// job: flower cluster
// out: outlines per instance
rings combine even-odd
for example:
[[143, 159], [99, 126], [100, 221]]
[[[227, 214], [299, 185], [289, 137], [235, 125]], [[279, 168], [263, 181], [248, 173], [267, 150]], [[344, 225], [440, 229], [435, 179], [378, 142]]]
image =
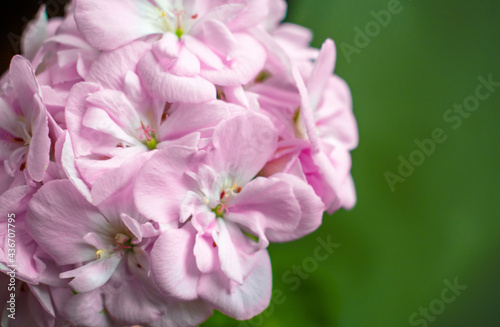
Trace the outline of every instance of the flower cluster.
[[[261, 313], [269, 304], [272, 286], [271, 264], [267, 248], [270, 242], [288, 242], [302, 237], [319, 228], [325, 210], [330, 214], [340, 208], [351, 208], [356, 201], [351, 169], [350, 151], [357, 146], [357, 125], [351, 109], [351, 94], [345, 82], [333, 74], [335, 58], [334, 42], [328, 39], [319, 51], [309, 47], [311, 36], [306, 28], [281, 22], [287, 9], [283, 0], [76, 0], [67, 6], [65, 17], [48, 19], [43, 6], [22, 37], [23, 56], [15, 56], [0, 83], [0, 265], [2, 285], [8, 283], [8, 268], [15, 262], [17, 310], [27, 312], [9, 323], [14, 326], [195, 326], [206, 320], [215, 309], [242, 321]], [[7, 219], [13, 212], [16, 217], [15, 251], [9, 251]]]

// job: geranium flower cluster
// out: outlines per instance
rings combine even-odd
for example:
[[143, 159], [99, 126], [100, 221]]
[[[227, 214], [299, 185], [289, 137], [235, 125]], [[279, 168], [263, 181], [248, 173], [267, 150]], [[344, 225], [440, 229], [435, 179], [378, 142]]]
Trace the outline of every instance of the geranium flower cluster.
[[[3, 307], [10, 296], [6, 292], [11, 270], [15, 269], [17, 318], [9, 320], [9, 326], [195, 326], [206, 320], [216, 309], [238, 320], [251, 319], [269, 305], [272, 287], [271, 263], [267, 249], [270, 242], [286, 242], [301, 238], [320, 227], [324, 210], [331, 214], [340, 208], [351, 208], [356, 200], [351, 173], [350, 151], [357, 146], [357, 125], [351, 109], [351, 94], [345, 82], [333, 74], [335, 58], [334, 41], [326, 40], [320, 51], [309, 47], [311, 33], [303, 27], [281, 22], [287, 9], [284, 0], [77, 0], [67, 6], [65, 17], [48, 19], [42, 7], [22, 38], [23, 56], [14, 56], [8, 72], [1, 78], [0, 109], [0, 261]], [[15, 232], [14, 244], [8, 230]]]

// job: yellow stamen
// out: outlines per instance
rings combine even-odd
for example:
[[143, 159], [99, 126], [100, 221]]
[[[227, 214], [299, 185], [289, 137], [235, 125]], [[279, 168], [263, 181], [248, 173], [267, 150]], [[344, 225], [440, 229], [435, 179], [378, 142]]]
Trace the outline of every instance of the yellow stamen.
[[97, 258], [98, 259], [100, 259], [100, 254], [106, 251], [102, 250], [99, 250], [96, 252]]

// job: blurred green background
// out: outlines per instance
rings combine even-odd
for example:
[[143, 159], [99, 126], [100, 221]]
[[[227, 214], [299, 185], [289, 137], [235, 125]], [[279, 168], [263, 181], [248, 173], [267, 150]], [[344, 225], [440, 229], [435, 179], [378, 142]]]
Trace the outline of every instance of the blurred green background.
[[[358, 203], [352, 211], [341, 211], [326, 217], [319, 230], [303, 239], [288, 244], [272, 244], [269, 248], [273, 266], [275, 296], [271, 307], [260, 316], [246, 322], [238, 322], [217, 313], [203, 327], [221, 326], [252, 327], [329, 326], [334, 327], [469, 326], [500, 327], [500, 262], [500, 216], [499, 212], [500, 154], [498, 143], [500, 134], [500, 87], [473, 112], [464, 111], [461, 125], [443, 120], [443, 115], [449, 114], [449, 119], [458, 119], [460, 112], [450, 113], [454, 105], [475, 94], [479, 75], [500, 82], [500, 1], [402, 0], [398, 7], [394, 1], [328, 0], [290, 0], [287, 21], [309, 27], [314, 33], [313, 45], [318, 48], [327, 36], [335, 40], [338, 50], [336, 73], [347, 81], [353, 93], [354, 109], [360, 132], [360, 145], [353, 153], [353, 174], [357, 187]], [[14, 51], [7, 36], [21, 33], [24, 15], [31, 19], [38, 6], [37, 1], [26, 1], [26, 7], [17, 0], [5, 0], [4, 5], [13, 4], [2, 15], [2, 72], [7, 68]], [[430, 139], [435, 128], [442, 128], [447, 136], [412, 174], [395, 184], [393, 193], [384, 175], [387, 171], [398, 175], [399, 155], [409, 161], [410, 154], [419, 149], [414, 140]], [[339, 244], [323, 262], [314, 259], [318, 238]], [[388, 10], [388, 6], [398, 13], [391, 15], [391, 21], [377, 29], [372, 11]], [[368, 23], [369, 42], [356, 49], [356, 27], [364, 31]], [[456, 283], [462, 286], [457, 297], [444, 282]], [[343, 53], [341, 45], [354, 51], [349, 56]], [[305, 264], [300, 275], [292, 270]]]
[[[242, 324], [217, 314], [202, 326], [241, 326], [288, 327], [293, 326], [382, 327], [421, 326], [444, 327], [471, 326], [500, 327], [500, 210], [500, 146], [500, 87], [472, 113], [454, 130], [455, 123], [444, 122], [443, 115], [456, 104], [462, 104], [465, 98], [474, 95], [480, 76], [500, 82], [500, 2], [484, 0], [469, 1], [459, 0], [403, 0], [388, 24], [377, 32], [371, 12], [391, 9], [393, 1], [329, 0], [290, 0], [287, 20], [310, 28], [314, 33], [313, 45], [318, 48], [326, 37], [336, 41], [338, 55], [336, 73], [347, 81], [351, 88], [360, 134], [360, 145], [353, 153], [353, 174], [357, 188], [358, 202], [353, 211], [341, 211], [326, 217], [320, 229], [306, 238], [287, 244], [274, 244], [269, 247], [273, 267], [274, 289], [282, 291], [272, 308], [262, 315]], [[448, 136], [403, 183], [396, 183], [392, 193], [384, 174], [387, 170], [398, 175], [399, 155], [409, 160], [410, 153], [419, 149], [413, 141], [431, 138], [434, 128], [442, 128]], [[324, 262], [319, 262], [316, 269], [311, 259], [318, 244], [317, 237], [328, 238], [341, 245]], [[368, 23], [370, 44], [346, 58], [340, 44], [355, 46], [355, 26], [364, 31]], [[457, 277], [457, 284], [467, 286], [452, 302], [454, 294], [448, 291], [444, 293], [447, 303], [439, 302], [447, 279], [453, 285]], [[297, 285], [292, 268], [304, 264], [312, 272]], [[430, 307], [426, 317], [418, 312]]]

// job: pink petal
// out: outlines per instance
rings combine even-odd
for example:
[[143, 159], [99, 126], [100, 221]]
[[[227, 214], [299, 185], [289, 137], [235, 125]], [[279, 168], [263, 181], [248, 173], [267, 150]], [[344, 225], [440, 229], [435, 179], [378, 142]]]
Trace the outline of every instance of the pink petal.
[[317, 132], [310, 99], [308, 92], [301, 75], [297, 68], [298, 67], [293, 67], [292, 71], [295, 82], [298, 89], [301, 99], [301, 116], [304, 121], [313, 152], [319, 152], [320, 148], [319, 137]]
[[69, 180], [57, 180], [45, 184], [34, 196], [30, 202], [26, 219], [28, 231], [42, 248], [48, 253], [61, 265], [87, 261], [96, 258], [95, 249], [84, 242], [83, 237], [89, 232], [98, 229], [106, 229], [108, 225], [106, 220], [75, 188]]
[[70, 136], [67, 131], [63, 135], [58, 141], [59, 144], [62, 144], [60, 160], [64, 172], [77, 190], [84, 196], [87, 201], [92, 202], [92, 199], [89, 185], [83, 180], [79, 170], [76, 166], [74, 149], [72, 141]]
[[10, 133], [10, 134], [18, 136], [20, 133], [18, 126], [18, 121], [19, 119], [12, 107], [2, 98], [0, 98], [0, 113], [2, 118], [0, 121], [0, 128]]
[[37, 109], [40, 110], [40, 108], [34, 108], [34, 94], [42, 95], [41, 94], [38, 83], [36, 79], [34, 71], [29, 61], [21, 56], [17, 55], [12, 58], [9, 74], [14, 90], [15, 90], [24, 115], [27, 121], [31, 121], [31, 112]]
[[231, 176], [235, 176], [237, 184], [242, 185], [251, 180], [264, 166], [276, 149], [278, 135], [272, 124], [266, 117], [248, 112], [222, 122], [218, 125], [214, 132], [213, 139], [213, 143], [216, 150], [211, 155], [210, 159], [214, 167], [217, 171], [226, 172]]
[[210, 68], [218, 70], [223, 68], [223, 63], [219, 56], [214, 53], [209, 47], [202, 42], [195, 38], [189, 35], [185, 35], [183, 38], [183, 42], [186, 48], [190, 50], [193, 54], [197, 56], [198, 59]]
[[219, 273], [205, 274], [201, 276], [197, 289], [201, 299], [223, 313], [239, 320], [245, 320], [251, 318], [265, 310], [269, 304], [271, 296], [272, 284], [272, 279], [271, 266], [269, 256], [266, 250], [261, 250], [251, 256], [247, 256], [242, 262], [245, 266], [245, 271], [248, 271], [248, 275], [244, 278], [242, 286], [230, 280], [224, 275]]
[[150, 324], [153, 327], [176, 326], [198, 326], [210, 317], [213, 313], [213, 308], [200, 300], [184, 302], [175, 302], [170, 305], [169, 306], [165, 315], [157, 322]]
[[143, 80], [144, 86], [151, 96], [170, 102], [199, 103], [211, 100], [216, 98], [216, 90], [214, 85], [205, 79], [199, 76], [187, 77], [174, 75], [165, 71], [165, 70], [155, 57], [153, 53], [147, 53], [137, 66], [138, 74]]
[[199, 162], [200, 156], [196, 149], [179, 146], [171, 146], [163, 149], [156, 153], [143, 167], [137, 178], [134, 191], [134, 195], [135, 201], [140, 212], [149, 219], [162, 223], [166, 223], [180, 219], [180, 206], [185, 197], [188, 188], [183, 179], [183, 175], [185, 171], [191, 171]]
[[179, 41], [178, 37], [172, 33], [165, 33], [160, 40], [152, 44], [152, 48], [153, 52], [158, 60], [163, 63], [171, 62], [179, 57], [179, 53], [181, 49], [181, 45], [182, 45]]
[[[89, 95], [86, 99], [87, 103], [102, 109], [109, 115], [114, 122], [116, 122], [121, 129], [128, 131], [136, 126], [141, 127], [141, 119], [136, 110], [123, 92], [112, 90], [102, 90]], [[99, 124], [83, 124], [91, 128]]]
[[32, 123], [32, 138], [29, 147], [27, 162], [27, 169], [31, 177], [36, 181], [40, 181], [44, 178], [45, 172], [48, 168], [51, 142], [49, 136], [49, 131], [47, 114], [40, 96], [36, 95], [34, 97], [34, 106], [39, 110], [34, 110], [32, 118], [34, 120]]
[[207, 129], [212, 129], [221, 121], [231, 116], [228, 106], [224, 101], [214, 100], [209, 102], [201, 104], [181, 104], [176, 111], [172, 113], [160, 127], [160, 139], [164, 140], [168, 139], [169, 140], [176, 139], [194, 132], [201, 132]]
[[146, 152], [135, 155], [133, 159], [126, 162], [119, 167], [105, 174], [94, 182], [91, 193], [95, 206], [100, 204], [114, 195], [133, 185], [137, 175], [146, 161], [153, 156], [155, 152]]
[[111, 317], [118, 323], [123, 326], [129, 326], [133, 324], [142, 324], [157, 320], [162, 314], [161, 310], [164, 305], [163, 301], [154, 298], [151, 293], [155, 294], [149, 290], [144, 283], [135, 278], [128, 279], [124, 278], [119, 281], [118, 287], [111, 286], [106, 288], [105, 299], [105, 306]]
[[177, 76], [192, 77], [196, 76], [200, 74], [201, 66], [199, 59], [185, 47], [182, 47], [179, 54], [179, 57], [174, 60], [172, 65], [168, 69], [169, 72]]
[[171, 229], [162, 233], [155, 243], [151, 253], [151, 266], [152, 276], [159, 289], [166, 294], [184, 301], [194, 300], [198, 298], [196, 287], [200, 274], [196, 266], [196, 262], [193, 253], [193, 249], [195, 242], [195, 230], [188, 225], [181, 229]]
[[214, 241], [211, 235], [198, 233], [196, 236], [196, 240], [194, 248], [194, 254], [196, 258], [196, 264], [201, 273], [211, 273], [218, 270], [220, 265], [218, 258], [217, 248], [213, 246]]
[[335, 64], [336, 56], [335, 47], [334, 43], [331, 39], [327, 39], [323, 44], [321, 49], [320, 54], [316, 61], [313, 71], [309, 79], [307, 86], [310, 95], [311, 105], [314, 111], [320, 101], [322, 96], [325, 91], [329, 80], [333, 73]]
[[220, 264], [221, 269], [225, 274], [228, 278], [241, 285], [243, 282], [243, 274], [240, 262], [236, 251], [235, 246], [232, 241], [224, 220], [218, 217], [217, 221], [218, 229], [218, 233], [214, 231], [213, 236], [215, 243], [217, 244]]
[[72, 140], [74, 140], [74, 152], [78, 156], [91, 154], [92, 145], [90, 141], [92, 138], [92, 133], [98, 133], [90, 131], [83, 126], [83, 119], [87, 109], [87, 104], [85, 99], [90, 95], [103, 89], [100, 85], [92, 83], [80, 83], [73, 87], [70, 93], [65, 113], [65, 117], [67, 128], [71, 136]]
[[232, 31], [236, 31], [247, 30], [254, 27], [262, 22], [267, 18], [269, 14], [269, 10], [270, 2], [277, 2], [277, 0], [270, 1], [268, 0], [251, 0], [246, 2], [246, 6], [245, 11], [234, 20], [228, 24]]
[[266, 235], [271, 242], [286, 242], [298, 239], [311, 233], [317, 229], [321, 225], [324, 208], [324, 205], [320, 198], [316, 195], [313, 188], [304, 181], [292, 175], [280, 173], [272, 176], [272, 177], [287, 182], [290, 186], [291, 184], [294, 195], [300, 206], [300, 216], [298, 224], [296, 228], [293, 232], [285, 232], [285, 233], [275, 230], [269, 230]]
[[237, 49], [238, 44], [236, 39], [226, 25], [219, 21], [215, 20], [209, 20], [204, 23], [203, 30], [203, 36], [206, 43], [217, 53], [221, 55], [223, 59], [229, 58], [233, 56], [233, 52]]
[[63, 311], [63, 316], [77, 326], [101, 326], [106, 327], [114, 325], [108, 314], [103, 314], [105, 308], [102, 294], [101, 294], [100, 290], [95, 290], [90, 292], [73, 295], [65, 304]]
[[230, 205], [234, 206], [228, 215], [228, 220], [239, 224], [249, 230], [245, 230], [259, 237], [259, 242], [263, 248], [267, 246], [268, 232], [288, 235], [293, 233], [297, 228], [300, 217], [300, 207], [298, 202], [294, 195], [292, 186], [288, 183], [272, 177], [268, 178], [258, 177], [242, 188], [241, 192], [231, 200]]
[[102, 54], [93, 62], [86, 81], [97, 83], [107, 88], [118, 90], [124, 90], [124, 83], [127, 72], [135, 72], [137, 64], [146, 52], [150, 50], [151, 46], [145, 42], [137, 41], [113, 51]]
[[83, 266], [60, 274], [60, 278], [73, 278], [69, 284], [75, 291], [84, 293], [89, 292], [100, 287], [106, 283], [114, 272], [119, 263], [121, 262], [122, 258], [118, 252], [109, 257], [90, 262]]
[[233, 51], [232, 57], [229, 60], [224, 68], [216, 70], [206, 69], [202, 71], [201, 76], [213, 83], [218, 85], [231, 86], [246, 84], [255, 78], [259, 72], [263, 69], [267, 54], [262, 45], [259, 43], [252, 37], [246, 34], [233, 34], [239, 46]]
[[102, 50], [112, 50], [117, 48], [143, 36], [162, 33], [161, 26], [158, 22], [161, 18], [161, 14], [154, 5], [147, 0], [109, 0], [105, 1], [95, 0], [77, 0], [75, 10], [75, 19], [79, 30], [93, 47]]

